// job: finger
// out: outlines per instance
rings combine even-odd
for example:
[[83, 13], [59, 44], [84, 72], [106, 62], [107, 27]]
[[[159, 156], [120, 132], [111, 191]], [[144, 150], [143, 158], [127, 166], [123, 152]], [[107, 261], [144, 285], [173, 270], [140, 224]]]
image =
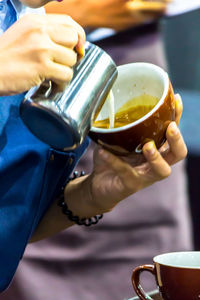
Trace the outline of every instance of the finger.
[[166, 3], [170, 3], [174, 1], [175, 0], [134, 0], [137, 1], [142, 2], [140, 1], [149, 2], [157, 2]]
[[53, 61], [59, 64], [64, 65], [68, 67], [72, 67], [76, 64], [77, 60], [77, 54], [75, 51], [65, 47], [54, 44], [53, 46], [52, 53], [52, 61]]
[[[175, 0], [160, 0], [160, 2], [169, 3], [171, 3]], [[152, 0], [155, 1], [157, 2], [157, 0]], [[139, 1], [140, 1], [141, 0], [139, 0]], [[147, 0], [148, 1], [150, 0]], [[145, 1], [146, 1], [146, 0], [145, 0]]]
[[[55, 34], [53, 33], [56, 26], [56, 25], [59, 27], [58, 25], [62, 25], [65, 29], [63, 29], [61, 33], [58, 33], [58, 29], [57, 32], [59, 38], [59, 41], [63, 40], [65, 41], [69, 38], [70, 40], [70, 36], [72, 39], [76, 38], [76, 34], [78, 34], [78, 38], [76, 44], [77, 45], [76, 49], [78, 53], [82, 56], [84, 55], [84, 45], [86, 38], [85, 32], [83, 28], [69, 16], [64, 14], [48, 14], [49, 21], [50, 27], [50, 31], [49, 33], [51, 37], [53, 34], [53, 38], [56, 39]], [[64, 34], [64, 30], [71, 30], [73, 29], [76, 33], [73, 37], [72, 32], [68, 35], [69, 34]], [[54, 24], [54, 27], [52, 31], [52, 28], [52, 24]], [[73, 42], [73, 48], [75, 45], [73, 40]]]
[[175, 112], [176, 110], [175, 116], [176, 114], [175, 120], [177, 124], [178, 125], [180, 121], [183, 109], [182, 100], [179, 94], [176, 94], [175, 97]]
[[107, 27], [112, 28], [117, 30], [121, 30], [126, 29], [135, 25], [137, 25], [143, 23], [147, 18], [143, 16], [140, 17], [136, 19], [137, 18], [129, 17], [125, 17], [119, 16], [121, 17], [117, 17], [110, 19], [109, 17], [105, 22]]
[[177, 126], [175, 122], [171, 122], [167, 129], [166, 135], [167, 139], [170, 149], [170, 151], [166, 154], [165, 158], [167, 162], [171, 165], [179, 161], [184, 159], [187, 155], [187, 148], [183, 138], [178, 127]]
[[127, 1], [127, 6], [130, 10], [135, 11], [135, 10], [153, 12], [160, 12], [165, 11], [167, 7], [166, 3], [158, 2], [159, 1], [153, 2], [137, 2], [129, 1], [128, 3]]
[[45, 77], [45, 79], [51, 80], [58, 84], [58, 85], [62, 85], [67, 83], [72, 79], [73, 75], [73, 70], [69, 67], [63, 65], [50, 61], [49, 61], [47, 65], [48, 66], [48, 70], [47, 68], [46, 71], [44, 75]]
[[[179, 123], [181, 118], [183, 106], [182, 105], [182, 100], [179, 94], [176, 94], [175, 97], [175, 121], [178, 126]], [[159, 150], [162, 155], [166, 152], [169, 152], [169, 144], [167, 140], [161, 147]]]
[[143, 185], [143, 176], [138, 172], [136, 168], [130, 167], [132, 166], [122, 160], [118, 157], [103, 149], [100, 149], [98, 154], [100, 158], [101, 162], [103, 160], [105, 166], [111, 171], [116, 175], [113, 178], [113, 184], [115, 181], [115, 185], [116, 189], [121, 196], [123, 195], [123, 198], [128, 196], [134, 192], [138, 191]]
[[67, 27], [62, 24], [62, 25], [52, 27], [52, 30], [50, 30], [49, 35], [52, 41], [57, 44], [73, 49], [77, 44], [79, 39], [78, 33], [76, 29], [71, 27]]
[[127, 2], [129, 1], [127, 0], [102, 0], [100, 1], [95, 1], [95, 4], [94, 4], [96, 8], [103, 9], [112, 9], [117, 6], [117, 7], [121, 7]]
[[154, 175], [154, 181], [155, 179], [159, 180], [163, 179], [169, 176], [171, 172], [171, 169], [169, 165], [156, 148], [156, 147], [153, 141], [146, 143], [143, 147], [143, 153]]
[[50, 25], [55, 24], [54, 29], [58, 24], [62, 25], [66, 27], [70, 27], [76, 29], [76, 30], [78, 33], [79, 37], [81, 37], [84, 41], [85, 39], [85, 32], [83, 28], [75, 21], [69, 16], [65, 14], [47, 14], [47, 17]]

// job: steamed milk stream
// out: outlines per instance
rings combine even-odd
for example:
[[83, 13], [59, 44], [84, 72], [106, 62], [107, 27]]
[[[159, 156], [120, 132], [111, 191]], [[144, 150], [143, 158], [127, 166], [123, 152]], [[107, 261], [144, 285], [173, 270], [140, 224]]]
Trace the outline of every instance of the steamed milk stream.
[[153, 109], [158, 102], [159, 100], [157, 97], [146, 94], [143, 94], [132, 99], [128, 101], [115, 113], [114, 108], [114, 96], [112, 92], [109, 93], [108, 99], [109, 103], [108, 108], [109, 106], [109, 111], [108, 118], [102, 120], [98, 120], [94, 122], [93, 126], [101, 128], [107, 128], [105, 129], [121, 127], [136, 121], [137, 120], [141, 118]]
[[108, 97], [109, 117], [109, 128], [114, 128], [115, 119], [115, 115], [114, 100], [114, 96], [112, 90], [109, 93]]

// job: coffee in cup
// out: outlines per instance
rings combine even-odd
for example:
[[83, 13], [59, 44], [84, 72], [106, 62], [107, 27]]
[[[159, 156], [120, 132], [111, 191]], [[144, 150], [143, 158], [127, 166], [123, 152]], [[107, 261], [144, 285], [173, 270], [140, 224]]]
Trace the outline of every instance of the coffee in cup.
[[[135, 97], [124, 104], [120, 108], [115, 114], [114, 112], [114, 126], [112, 127], [116, 128], [124, 126], [134, 122], [138, 120], [144, 116], [152, 110], [159, 101], [160, 100], [156, 97], [146, 94], [142, 94], [142, 95]], [[104, 128], [109, 129], [110, 127], [110, 118], [105, 118], [107, 119], [96, 120], [93, 124], [94, 127], [100, 128]]]
[[132, 63], [124, 65], [118, 67], [118, 77], [113, 86], [112, 90], [114, 97], [114, 107], [115, 117], [114, 128], [109, 128], [109, 97], [107, 98], [91, 128], [89, 135], [94, 141], [110, 151], [118, 155], [136, 155], [141, 154], [143, 145], [153, 139], [158, 149], [160, 148], [166, 140], [165, 133], [170, 122], [175, 120], [175, 101], [173, 89], [169, 79], [168, 75], [164, 70], [157, 66], [149, 63]]

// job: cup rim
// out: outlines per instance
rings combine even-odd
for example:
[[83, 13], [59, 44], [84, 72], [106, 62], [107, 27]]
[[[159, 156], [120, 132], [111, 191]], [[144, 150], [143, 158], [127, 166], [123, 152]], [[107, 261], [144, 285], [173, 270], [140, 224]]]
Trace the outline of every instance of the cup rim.
[[174, 267], [174, 268], [187, 269], [200, 269], [200, 265], [198, 266], [191, 266], [187, 265], [187, 262], [185, 265], [181, 266], [177, 263], [178, 264], [166, 263], [158, 261], [161, 260], [159, 259], [165, 256], [171, 256], [175, 254], [179, 255], [190, 254], [199, 255], [200, 258], [200, 251], [196, 251], [192, 250], [194, 251], [177, 251], [171, 252], [160, 254], [158, 255], [153, 258], [153, 262], [163, 266]]
[[117, 132], [126, 130], [132, 127], [141, 123], [146, 119], [152, 115], [163, 103], [167, 95], [169, 88], [169, 77], [166, 71], [160, 67], [156, 65], [151, 63], [141, 62], [138, 62], [134, 63], [124, 64], [117, 67], [118, 70], [125, 67], [125, 66], [132, 65], [139, 65], [155, 69], [156, 70], [160, 73], [163, 78], [164, 84], [164, 90], [162, 96], [158, 102], [151, 111], [146, 114], [141, 118], [131, 123], [121, 127], [107, 129], [103, 128], [100, 128], [92, 126], [90, 130], [91, 131], [97, 133], [105, 133], [105, 134]]

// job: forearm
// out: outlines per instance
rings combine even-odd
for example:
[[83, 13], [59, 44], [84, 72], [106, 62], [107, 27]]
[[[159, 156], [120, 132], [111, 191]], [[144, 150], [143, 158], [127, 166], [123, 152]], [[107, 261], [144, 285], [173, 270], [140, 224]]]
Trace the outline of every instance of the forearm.
[[40, 222], [35, 231], [30, 241], [32, 244], [32, 242], [36, 242], [40, 240], [48, 237], [73, 225], [73, 223], [68, 220], [67, 217], [62, 214], [60, 206], [59, 208], [56, 201], [55, 201], [48, 210], [41, 221]]
[[[129, 158], [130, 162], [124, 160], [101, 148], [94, 150], [94, 166], [93, 171], [90, 175], [78, 178], [70, 182], [65, 189], [64, 196], [66, 204], [71, 211], [80, 218], [87, 218], [110, 211], [121, 201], [129, 196], [146, 187], [169, 176], [171, 172], [171, 165], [185, 158], [187, 154], [187, 149], [182, 136], [175, 122], [171, 122], [167, 129], [166, 136], [169, 148], [166, 153], [162, 153], [157, 149], [152, 141], [146, 143], [143, 147], [143, 154], [146, 160], [144, 164], [134, 167], [131, 164], [131, 158]], [[36, 241], [52, 235], [73, 225], [63, 213], [62, 215], [62, 209], [54, 202], [40, 223], [31, 241]], [[182, 110], [182, 103], [180, 97], [176, 97], [176, 119], [178, 123]]]
[[[54, 13], [59, 14], [67, 14], [71, 16], [75, 21], [85, 28], [91, 25], [89, 23], [88, 21], [88, 17], [87, 17], [85, 17], [87, 12], [87, 16], [88, 16], [87, 10], [86, 12], [84, 8], [84, 2], [80, 7], [80, 2], [78, 5], [72, 1], [64, 1], [60, 2], [52, 1], [45, 5], [45, 9], [46, 13], [50, 14]], [[90, 12], [89, 14], [89, 20], [90, 18]]]
[[[89, 184], [85, 181], [90, 181], [90, 178], [88, 176], [84, 176], [70, 182], [65, 189], [64, 193], [65, 201], [68, 207], [73, 213], [73, 215], [77, 215], [80, 219], [86, 217], [84, 218], [88, 218], [100, 213], [92, 203], [89, 188]], [[52, 204], [42, 219], [32, 237], [30, 242], [35, 242], [40, 240], [51, 236], [74, 225], [74, 223], [69, 220], [66, 215], [62, 214], [62, 209], [57, 205], [58, 199], [52, 203]]]
[[92, 28], [106, 27], [114, 29], [118, 31], [125, 30], [129, 28], [143, 24], [150, 21], [158, 19], [162, 15], [166, 8], [169, 0], [149, 1], [130, 1], [126, 0], [122, 1], [120, 0], [109, 0], [94, 1], [86, 0], [64, 0], [64, 1], [57, 3], [54, 1], [47, 4], [45, 8], [47, 13], [56, 13], [67, 14], [69, 15], [85, 28], [89, 27]]

